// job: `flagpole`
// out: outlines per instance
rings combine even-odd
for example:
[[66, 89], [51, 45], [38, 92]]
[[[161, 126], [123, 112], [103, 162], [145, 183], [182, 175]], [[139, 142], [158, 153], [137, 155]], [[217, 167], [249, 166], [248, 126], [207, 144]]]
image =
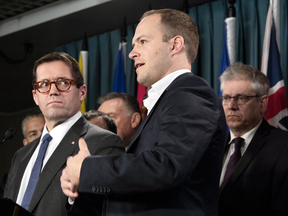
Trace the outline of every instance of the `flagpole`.
[[[78, 62], [80, 70], [82, 74], [84, 81], [84, 83], [87, 87], [88, 90], [88, 41], [87, 36], [85, 31], [82, 44], [82, 48], [79, 54], [79, 58]], [[87, 101], [86, 97], [82, 102], [81, 109], [81, 113], [85, 113], [86, 111]]]

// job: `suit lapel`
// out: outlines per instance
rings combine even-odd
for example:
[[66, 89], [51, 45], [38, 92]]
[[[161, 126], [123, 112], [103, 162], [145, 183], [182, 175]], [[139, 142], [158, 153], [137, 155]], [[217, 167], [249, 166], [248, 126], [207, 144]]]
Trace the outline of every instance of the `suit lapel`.
[[150, 118], [154, 112], [157, 106], [160, 102], [163, 97], [163, 96], [167, 90], [167, 88], [162, 94], [156, 103], [153, 107], [151, 111], [144, 119], [139, 126], [130, 143], [128, 147], [126, 152], [128, 152], [130, 148], [135, 142], [140, 135], [144, 127], [147, 123]]
[[135, 142], [140, 135], [144, 127], [145, 126], [152, 115], [157, 106], [160, 102], [165, 94], [171, 87], [172, 86], [180, 79], [182, 79], [186, 77], [186, 76], [190, 76], [192, 73], [191, 74], [187, 73], [183, 73], [185, 74], [182, 74], [172, 81], [172, 83], [167, 87], [159, 98], [156, 103], [153, 107], [151, 111], [148, 116], [147, 115], [141, 123], [139, 127], [134, 135], [132, 140], [129, 145], [126, 152], [128, 152], [131, 147]]
[[265, 136], [269, 133], [269, 125], [263, 118], [263, 120], [260, 126], [256, 132], [249, 145], [244, 154], [235, 168], [230, 177], [225, 184], [223, 189], [223, 191], [225, 187], [227, 189], [235, 183], [239, 177], [240, 178], [242, 174], [256, 156], [260, 150], [266, 142]]
[[26, 168], [34, 152], [40, 141], [40, 137], [30, 143], [29, 146], [26, 146], [27, 150], [28, 149], [26, 153], [23, 158], [22, 162], [19, 165], [15, 179], [15, 185], [13, 191], [13, 195], [12, 199], [15, 200], [17, 199], [18, 194], [22, 179]]
[[145, 126], [152, 115], [157, 106], [160, 102], [165, 94], [171, 87], [172, 86], [180, 79], [182, 79], [186, 77], [187, 76], [191, 76], [192, 72], [191, 74], [187, 73], [184, 73], [179, 76], [167, 87], [159, 98], [156, 103], [153, 107], [151, 111], [148, 116], [147, 115], [141, 123], [139, 127], [134, 135], [132, 140], [129, 145], [126, 152], [128, 152], [131, 147], [135, 142], [140, 135], [144, 127]]
[[[72, 155], [74, 155], [79, 151], [78, 142], [79, 138], [83, 136], [87, 133], [88, 127], [87, 123], [83, 117], [81, 117], [69, 130], [51, 156], [42, 171], [37, 184], [29, 206], [29, 211], [32, 212], [49, 186], [56, 176], [59, 171], [65, 167], [67, 158]], [[73, 141], [76, 144], [72, 144]], [[61, 190], [61, 188], [58, 189]]]

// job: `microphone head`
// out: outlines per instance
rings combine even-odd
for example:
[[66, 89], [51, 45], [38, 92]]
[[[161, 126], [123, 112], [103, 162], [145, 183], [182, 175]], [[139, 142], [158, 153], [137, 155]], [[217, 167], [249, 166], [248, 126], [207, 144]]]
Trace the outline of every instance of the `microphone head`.
[[6, 131], [4, 137], [5, 140], [9, 140], [13, 138], [14, 137], [16, 133], [16, 129], [15, 129], [11, 127], [12, 128], [8, 128], [10, 129]]

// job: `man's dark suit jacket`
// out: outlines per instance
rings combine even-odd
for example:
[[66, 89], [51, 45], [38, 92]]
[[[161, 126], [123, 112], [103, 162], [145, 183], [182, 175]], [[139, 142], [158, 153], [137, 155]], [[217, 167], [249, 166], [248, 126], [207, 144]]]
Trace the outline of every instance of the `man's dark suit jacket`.
[[69, 215], [97, 215], [96, 208], [84, 204], [87, 202], [80, 202], [82, 198], [97, 200], [97, 196], [104, 194], [107, 199], [103, 206], [103, 215], [110, 216], [122, 215], [145, 216], [159, 216], [214, 215], [218, 214], [219, 179], [224, 151], [226, 129], [224, 113], [219, 99], [209, 85], [202, 78], [195, 76], [191, 73], [185, 73], [176, 78], [167, 88], [149, 114], [142, 122], [132, 140], [125, 154], [121, 157], [110, 156], [101, 158], [91, 157], [86, 158], [82, 165], [80, 177], [79, 202], [76, 200]]
[[[220, 199], [219, 216], [255, 216], [288, 215], [288, 146], [288, 132], [270, 126], [264, 119], [260, 126], [256, 132], [248, 147], [238, 163], [235, 169], [226, 183], [220, 193]], [[231, 139], [229, 136], [227, 142]]]
[[[60, 183], [60, 178], [63, 169], [66, 165], [67, 157], [74, 155], [79, 151], [78, 141], [80, 137], [84, 138], [86, 141], [91, 154], [103, 155], [114, 154], [120, 155], [124, 153], [124, 146], [120, 138], [115, 134], [88, 123], [84, 117], [81, 117], [68, 131], [60, 143], [47, 162], [40, 176], [29, 206], [29, 211], [38, 216], [65, 216], [66, 214], [65, 206], [68, 198], [63, 194]], [[23, 174], [28, 163], [41, 138], [37, 138], [36, 140], [23, 147], [16, 152], [12, 160], [12, 164], [9, 173], [7, 182], [5, 188], [4, 197], [9, 197], [14, 201], [16, 201]], [[75, 141], [75, 145], [71, 143]]]

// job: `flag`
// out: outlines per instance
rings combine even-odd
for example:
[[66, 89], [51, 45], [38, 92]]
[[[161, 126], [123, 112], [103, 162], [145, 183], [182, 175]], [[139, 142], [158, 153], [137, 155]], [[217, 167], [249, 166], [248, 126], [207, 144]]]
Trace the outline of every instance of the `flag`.
[[[225, 19], [224, 24], [223, 44], [221, 59], [220, 74], [220, 76], [226, 69], [228, 67], [235, 62], [235, 28], [236, 18], [234, 17], [229, 17]], [[222, 93], [220, 89], [220, 84], [219, 86], [218, 95], [222, 97]]]
[[284, 82], [281, 69], [280, 60], [279, 44], [279, 40], [277, 40], [277, 35], [276, 29], [280, 30], [275, 24], [274, 16], [279, 17], [277, 13], [277, 7], [273, 7], [273, 5], [278, 5], [279, 10], [279, 1], [272, 2], [272, 5], [270, 4], [267, 16], [263, 46], [261, 67], [261, 71], [267, 76], [270, 82], [270, 87], [268, 95], [268, 99], [267, 112], [265, 118], [268, 122], [270, 124], [276, 127], [280, 128], [284, 130], [288, 130], [288, 116], [287, 103]]
[[126, 93], [126, 85], [125, 68], [125, 63], [124, 56], [125, 58], [124, 52], [127, 45], [127, 43], [125, 42], [120, 42], [116, 66], [115, 70], [114, 79], [113, 85], [112, 92], [122, 92]]
[[[80, 69], [81, 72], [84, 80], [84, 85], [85, 83], [88, 89], [88, 42], [87, 38], [86, 33], [85, 33], [83, 41], [82, 48], [79, 54], [79, 58], [78, 62]], [[86, 111], [86, 100], [85, 98], [82, 102], [81, 109], [81, 113], [85, 113]]]
[[138, 83], [137, 94], [137, 99], [139, 103], [139, 107], [141, 112], [142, 121], [143, 120], [147, 113], [147, 108], [144, 106], [143, 101], [147, 96], [147, 87], [144, 86]]

